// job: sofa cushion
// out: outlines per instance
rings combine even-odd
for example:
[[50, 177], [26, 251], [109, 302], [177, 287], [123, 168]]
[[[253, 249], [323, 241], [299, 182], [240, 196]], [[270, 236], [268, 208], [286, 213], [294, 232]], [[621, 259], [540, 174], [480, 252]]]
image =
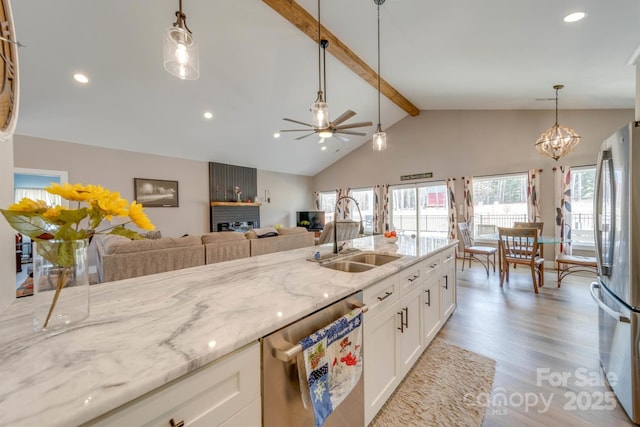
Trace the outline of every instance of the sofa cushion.
[[201, 237], [199, 236], [171, 237], [165, 237], [157, 239], [152, 239], [132, 240], [123, 236], [113, 235], [107, 235], [102, 241], [102, 245], [106, 254], [118, 254], [152, 250], [200, 245], [202, 244]]
[[229, 231], [227, 232], [214, 232], [202, 235], [202, 244], [217, 243], [234, 241], [243, 240], [247, 240], [244, 234], [240, 232], [235, 232]]
[[306, 228], [302, 227], [293, 227], [291, 228], [282, 228], [279, 230], [279, 234], [282, 235], [300, 234], [309, 232]]

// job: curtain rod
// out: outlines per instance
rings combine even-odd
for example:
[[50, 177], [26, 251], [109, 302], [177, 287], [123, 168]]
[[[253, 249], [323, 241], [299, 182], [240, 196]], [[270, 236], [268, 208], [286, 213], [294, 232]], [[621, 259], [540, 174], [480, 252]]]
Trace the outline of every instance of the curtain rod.
[[[520, 174], [525, 174], [529, 172], [527, 171], [519, 171], [515, 172], [497, 174], [475, 175], [470, 176], [476, 178], [493, 177], [502, 176], [506, 176]], [[542, 174], [543, 170], [544, 169], [539, 169], [537, 171]], [[465, 176], [462, 176], [461, 179], [465, 179]]]

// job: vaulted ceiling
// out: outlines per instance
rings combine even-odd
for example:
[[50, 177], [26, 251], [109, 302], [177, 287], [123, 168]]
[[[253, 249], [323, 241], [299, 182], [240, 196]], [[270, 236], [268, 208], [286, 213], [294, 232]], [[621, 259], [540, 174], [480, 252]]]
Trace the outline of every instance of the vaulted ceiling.
[[[318, 51], [315, 42], [261, 0], [183, 0], [183, 9], [200, 50], [200, 79], [186, 82], [169, 75], [162, 67], [162, 32], [173, 23], [179, 0], [134, 0], [120, 3], [110, 0], [12, 0], [17, 37], [26, 46], [19, 49], [21, 95], [17, 134], [198, 160], [219, 162], [312, 176], [370, 139], [377, 120], [377, 90], [328, 53], [327, 58], [327, 100], [333, 118], [349, 108], [358, 114], [350, 121], [374, 121], [364, 137], [349, 136], [349, 142], [328, 139], [322, 152], [315, 135], [296, 142], [295, 138], [303, 133], [290, 133], [274, 138], [275, 131], [292, 128], [282, 117], [310, 122], [309, 106], [315, 101], [318, 84]], [[635, 67], [627, 63], [640, 43], [640, 3], [636, 0], [522, 0], [387, 0], [381, 7], [381, 76], [419, 110], [466, 109], [554, 109], [554, 102], [536, 100], [554, 97], [553, 84], [562, 83], [566, 86], [560, 93], [560, 109], [633, 108], [635, 97]], [[321, 0], [321, 23], [367, 64], [377, 69], [376, 6], [373, 0]], [[382, 96], [382, 126], [387, 129], [407, 115], [406, 111]], [[588, 13], [586, 18], [570, 25], [561, 20], [567, 13], [579, 10]], [[299, 0], [299, 5], [317, 18], [317, 0]], [[83, 86], [71, 78], [75, 72], [84, 72], [91, 81]], [[212, 111], [213, 119], [202, 118], [205, 111]]]

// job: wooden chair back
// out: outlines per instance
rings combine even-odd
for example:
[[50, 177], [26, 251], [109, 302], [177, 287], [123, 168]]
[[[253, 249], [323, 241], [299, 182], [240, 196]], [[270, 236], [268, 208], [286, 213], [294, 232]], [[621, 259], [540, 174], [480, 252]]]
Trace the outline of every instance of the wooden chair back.
[[465, 249], [470, 247], [473, 246], [473, 239], [470, 232], [468, 225], [466, 222], [459, 222], [458, 225], [459, 232], [459, 236], [462, 241], [463, 245]]
[[534, 263], [538, 252], [538, 228], [506, 228], [498, 227], [499, 239], [499, 243], [502, 247], [502, 251], [505, 262], [525, 264]]
[[542, 222], [514, 222], [513, 227], [514, 228], [536, 228], [539, 232], [538, 236], [542, 235], [544, 223]]

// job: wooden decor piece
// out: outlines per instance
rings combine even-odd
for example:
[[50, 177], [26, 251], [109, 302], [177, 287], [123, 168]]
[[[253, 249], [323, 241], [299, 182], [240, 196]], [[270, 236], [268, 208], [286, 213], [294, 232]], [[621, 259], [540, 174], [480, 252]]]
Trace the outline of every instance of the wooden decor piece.
[[18, 55], [17, 50], [18, 44], [16, 40], [9, 0], [0, 0], [0, 28], [1, 32], [0, 45], [0, 80], [1, 84], [0, 97], [0, 141], [4, 141], [13, 134], [17, 117], [18, 103]]

